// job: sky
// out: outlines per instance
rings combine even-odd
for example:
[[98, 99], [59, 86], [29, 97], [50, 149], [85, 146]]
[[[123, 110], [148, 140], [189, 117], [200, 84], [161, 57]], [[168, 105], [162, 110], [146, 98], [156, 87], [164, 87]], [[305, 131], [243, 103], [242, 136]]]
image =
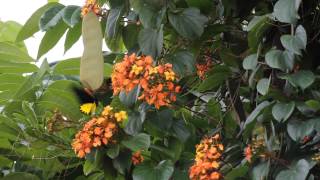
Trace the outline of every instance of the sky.
[[[3, 2], [0, 8], [0, 20], [3, 21], [13, 20], [23, 25], [33, 13], [39, 8], [47, 3], [47, 0], [11, 0]], [[62, 60], [74, 57], [80, 57], [82, 53], [83, 49], [82, 40], [80, 39], [69, 51], [64, 54], [64, 36], [55, 47], [45, 55], [41, 58], [47, 58], [48, 61], [51, 62]], [[38, 32], [32, 37], [26, 40], [25, 41], [27, 47], [29, 52], [29, 55], [35, 59], [36, 59], [38, 48], [42, 38], [44, 34], [43, 32]], [[77, 5], [82, 6], [86, 0], [60, 0], [59, 2], [65, 5]]]

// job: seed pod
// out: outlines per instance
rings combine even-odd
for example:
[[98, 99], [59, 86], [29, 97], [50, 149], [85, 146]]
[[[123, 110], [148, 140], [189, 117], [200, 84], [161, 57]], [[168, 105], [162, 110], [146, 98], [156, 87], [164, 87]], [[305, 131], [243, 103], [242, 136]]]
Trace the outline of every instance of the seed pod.
[[80, 80], [83, 86], [91, 90], [96, 90], [102, 85], [104, 76], [104, 62], [102, 52], [102, 40], [103, 38], [99, 20], [97, 16], [91, 11], [83, 18], [82, 33], [83, 38], [84, 50], [83, 55], [81, 59], [80, 70]]

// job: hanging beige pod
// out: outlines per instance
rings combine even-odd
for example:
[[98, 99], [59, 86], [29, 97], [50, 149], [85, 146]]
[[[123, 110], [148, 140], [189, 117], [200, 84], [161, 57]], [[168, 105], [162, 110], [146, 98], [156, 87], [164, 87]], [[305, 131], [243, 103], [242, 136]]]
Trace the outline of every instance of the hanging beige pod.
[[82, 33], [84, 48], [83, 55], [81, 59], [80, 70], [80, 80], [84, 87], [88, 88], [91, 90], [96, 90], [102, 85], [104, 77], [104, 61], [102, 51], [102, 40], [103, 38], [99, 20], [97, 16], [91, 11], [83, 17]]

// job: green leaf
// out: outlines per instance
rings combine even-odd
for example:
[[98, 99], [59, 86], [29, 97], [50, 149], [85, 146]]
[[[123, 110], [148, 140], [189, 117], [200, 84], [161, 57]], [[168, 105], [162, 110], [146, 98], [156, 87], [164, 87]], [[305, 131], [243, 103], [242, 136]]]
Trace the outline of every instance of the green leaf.
[[68, 26], [73, 27], [77, 24], [78, 24], [81, 19], [81, 7], [73, 5], [69, 5], [71, 6], [68, 6], [63, 9], [62, 16], [63, 20]]
[[256, 86], [258, 92], [263, 95], [266, 95], [268, 93], [270, 84], [271, 78], [267, 79], [268, 78], [262, 78], [264, 79], [260, 79], [257, 84], [257, 88]]
[[132, 6], [134, 11], [139, 15], [139, 19], [141, 22], [144, 28], [155, 28], [155, 29], [159, 28], [166, 11], [166, 8], [162, 7], [163, 3], [163, 1], [153, 0], [155, 1], [145, 0], [130, 0]]
[[131, 135], [135, 135], [139, 133], [141, 131], [142, 127], [143, 124], [145, 120], [145, 116], [144, 112], [139, 112], [141, 113], [135, 112], [131, 113], [130, 113], [128, 118], [128, 122], [125, 127], [124, 130], [127, 134]]
[[62, 21], [59, 23], [53, 28], [47, 31], [44, 36], [42, 40], [41, 41], [38, 52], [37, 59], [38, 59], [41, 57], [55, 46], [58, 42], [62, 36], [63, 36], [67, 29], [67, 27]]
[[235, 180], [239, 178], [240, 177], [245, 177], [249, 169], [249, 167], [245, 165], [241, 166], [237, 168], [232, 169], [232, 171], [228, 173], [225, 177], [225, 179], [231, 180]]
[[320, 102], [316, 100], [312, 100], [314, 99], [310, 100], [309, 100], [305, 102], [306, 105], [315, 111], [316, 111], [320, 110]]
[[249, 31], [248, 36], [248, 44], [250, 48], [254, 52], [256, 52], [266, 33], [272, 26], [269, 18], [266, 14], [265, 16], [258, 17], [254, 17], [250, 22], [247, 29]]
[[122, 104], [126, 105], [127, 107], [131, 107], [137, 102], [140, 92], [140, 86], [136, 86], [134, 89], [129, 92], [121, 91], [119, 95], [119, 98]]
[[144, 29], [140, 31], [138, 38], [138, 42], [140, 46], [142, 53], [146, 55], [150, 55], [155, 59], [161, 54], [163, 45], [163, 26], [161, 26], [159, 30], [151, 29]]
[[171, 125], [174, 134], [176, 138], [177, 137], [181, 142], [186, 142], [191, 135], [191, 133], [187, 127], [185, 121], [181, 120], [179, 121], [173, 121], [172, 126]]
[[[306, 47], [304, 43], [301, 38], [295, 37], [297, 36], [287, 35], [282, 35], [280, 39], [283, 46], [285, 48], [289, 51], [295, 54], [300, 55], [301, 55], [301, 50], [306, 48]], [[303, 35], [306, 36], [305, 34]], [[305, 33], [305, 31], [303, 32]]]
[[127, 50], [130, 52], [133, 48], [138, 47], [138, 35], [140, 31], [141, 28], [142, 27], [134, 24], [128, 24], [128, 25], [124, 27], [122, 32], [123, 42]]
[[168, 18], [169, 16], [169, 21], [170, 23], [179, 34], [184, 37], [190, 39], [194, 39], [199, 38], [202, 34], [204, 30], [204, 26], [208, 20], [208, 18], [201, 14], [199, 9], [191, 7], [191, 8], [184, 9], [181, 13], [176, 13], [170, 12]]
[[270, 51], [266, 53], [265, 58], [267, 64], [272, 68], [280, 69], [280, 70], [284, 71], [288, 70], [292, 70], [294, 65], [294, 58], [293, 54], [287, 51], [274, 50], [270, 50]]
[[0, 73], [6, 73], [21, 74], [26, 73], [35, 72], [39, 69], [38, 68], [36, 65], [28, 63], [18, 63], [12, 62], [0, 61]]
[[27, 52], [26, 52], [16, 45], [8, 42], [0, 42], [0, 61], [4, 61], [19, 62], [32, 62], [34, 61], [32, 57], [29, 56]]
[[293, 74], [287, 75], [281, 78], [286, 79], [287, 79], [291, 85], [295, 87], [300, 88], [303, 90], [304, 90], [310, 86], [312, 85], [315, 80], [315, 76], [311, 71], [305, 70], [301, 70]]
[[52, 28], [58, 24], [62, 18], [63, 12], [63, 10], [65, 6], [61, 4], [57, 4], [56, 6], [52, 7], [45, 12], [41, 17], [39, 23], [40, 28], [42, 31], [46, 31]]
[[52, 111], [57, 109], [61, 111], [63, 114], [72, 119], [76, 120], [81, 118], [82, 114], [79, 109], [80, 107], [80, 100], [77, 92], [83, 88], [80, 85], [74, 81], [64, 80], [58, 80], [60, 81], [56, 81], [49, 86], [44, 93], [40, 98], [37, 104], [37, 111], [39, 114], [43, 114], [47, 111]]
[[247, 118], [245, 122], [244, 127], [248, 126], [250, 123], [254, 121], [261, 112], [264, 109], [270, 105], [270, 102], [266, 101], [265, 101], [261, 103], [251, 112], [251, 113]]
[[65, 53], [80, 39], [81, 35], [82, 24], [80, 23], [77, 24], [77, 25], [72, 28], [69, 28], [69, 29], [66, 35], [64, 46], [64, 53]]
[[276, 4], [274, 6], [274, 10], [273, 15], [281, 22], [294, 24], [296, 23], [298, 18], [299, 18], [298, 11], [300, 4], [301, 0], [278, 0]]
[[112, 159], [116, 158], [119, 154], [120, 148], [119, 144], [114, 144], [116, 145], [112, 145], [112, 146], [108, 148], [107, 153], [108, 157], [110, 157]]
[[213, 98], [212, 99], [211, 98], [207, 104], [207, 107], [208, 115], [210, 115], [217, 123], [221, 121], [222, 119], [222, 112], [220, 102]]
[[80, 58], [73, 58], [69, 59], [60, 61], [54, 66], [53, 73], [56, 74], [70, 75], [74, 75], [78, 76], [80, 71]]
[[11, 173], [7, 175], [0, 179], [5, 180], [22, 180], [20, 179], [27, 180], [40, 180], [40, 178], [39, 178], [35, 175], [29, 173], [23, 172], [13, 172], [15, 173]]
[[32, 14], [32, 15], [27, 21], [20, 31], [16, 39], [16, 42], [19, 42], [24, 40], [30, 37], [35, 33], [39, 31], [39, 23], [40, 19], [44, 12], [45, 12], [49, 9], [55, 6], [57, 6], [60, 4], [56, 3], [48, 3], [40, 8]]
[[269, 162], [264, 162], [259, 164], [253, 168], [252, 172], [252, 176], [253, 180], [261, 180], [267, 178], [269, 173], [270, 166], [270, 162], [268, 161]]
[[195, 66], [196, 60], [194, 56], [191, 52], [182, 50], [173, 54], [170, 58], [168, 62], [172, 64], [174, 72], [177, 73], [180, 78], [194, 73], [195, 71]]
[[217, 65], [216, 67], [215, 65], [209, 73], [207, 78], [203, 81], [201, 83], [198, 87], [198, 90], [202, 92], [217, 88], [218, 87], [228, 79], [231, 74], [231, 69], [230, 71], [229, 67], [222, 65]]
[[104, 78], [104, 61], [102, 53], [102, 38], [103, 38], [99, 20], [97, 16], [93, 12], [89, 12], [84, 18], [83, 21], [82, 30], [84, 49], [83, 55], [81, 59], [80, 70], [80, 80], [83, 85], [87, 88], [94, 90], [98, 89], [102, 85]]
[[290, 117], [293, 112], [295, 108], [295, 104], [292, 100], [292, 102], [286, 103], [279, 102], [273, 106], [272, 110], [272, 114], [275, 119], [279, 122], [284, 122]]
[[2, 22], [1, 21], [0, 19], [0, 42], [9, 42], [14, 43], [14, 45], [15, 45], [25, 52], [27, 52], [27, 50], [24, 42], [17, 42], [15, 43], [16, 39], [18, 35], [18, 34], [22, 28], [22, 25], [14, 21], [10, 21]]
[[249, 70], [254, 70], [256, 67], [258, 63], [258, 58], [257, 54], [252, 54], [248, 56], [243, 60], [243, 64], [242, 64], [244, 69]]
[[136, 167], [133, 172], [133, 180], [169, 180], [174, 170], [173, 164], [169, 161], [167, 160], [165, 160], [160, 162], [155, 166], [149, 161], [147, 161]]
[[298, 142], [303, 139], [303, 138], [311, 133], [314, 129], [314, 125], [313, 121], [309, 120], [310, 121], [305, 121], [291, 120], [293, 121], [289, 121], [289, 123], [287, 125], [287, 131], [289, 135], [293, 140]]
[[281, 172], [276, 176], [276, 180], [299, 180], [306, 179], [307, 176], [310, 169], [309, 163], [304, 159], [300, 159], [296, 164], [290, 166], [290, 169], [286, 170], [279, 171]]
[[121, 152], [118, 157], [117, 156], [114, 160], [113, 158], [112, 164], [113, 162], [113, 167], [118, 170], [119, 173], [124, 175], [130, 169], [132, 162], [131, 157], [132, 159], [132, 152], [127, 150], [128, 151]]
[[150, 135], [144, 133], [140, 133], [130, 138], [131, 139], [121, 141], [121, 144], [133, 151], [135, 152], [141, 150], [148, 150], [149, 147], [151, 143], [150, 140]]
[[106, 36], [109, 38], [114, 38], [116, 34], [119, 18], [121, 14], [122, 10], [122, 7], [116, 7], [118, 8], [114, 8], [110, 9], [107, 20], [106, 27]]

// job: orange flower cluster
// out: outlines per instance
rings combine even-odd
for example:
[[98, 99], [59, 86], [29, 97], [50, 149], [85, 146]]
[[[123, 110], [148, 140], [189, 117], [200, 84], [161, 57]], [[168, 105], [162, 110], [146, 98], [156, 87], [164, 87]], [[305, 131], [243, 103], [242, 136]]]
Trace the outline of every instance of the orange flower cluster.
[[149, 56], [144, 56], [138, 57], [134, 54], [129, 56], [125, 56], [122, 62], [115, 64], [114, 69], [112, 75], [112, 86], [114, 94], [115, 95], [119, 94], [122, 91], [129, 92], [135, 88], [136, 86], [140, 85], [142, 89], [141, 93], [140, 100], [144, 100], [150, 105], [154, 104], [158, 109], [162, 106], [168, 106], [172, 102], [176, 102], [176, 94], [180, 92], [181, 87], [175, 84], [177, 78], [172, 68], [172, 64], [166, 63], [168, 64], [155, 66], [154, 67], [152, 58]]
[[196, 147], [196, 154], [195, 163], [190, 168], [189, 172], [189, 176], [191, 180], [219, 180], [223, 178], [220, 172], [219, 171], [220, 165], [221, 167], [220, 161], [222, 157], [221, 153], [225, 150], [223, 144], [221, 144], [220, 140], [220, 136], [221, 135], [217, 134], [211, 137], [205, 137]]
[[201, 63], [200, 65], [200, 63], [196, 64], [197, 72], [197, 76], [198, 74], [199, 78], [203, 80], [204, 78], [205, 80], [206, 74], [209, 70], [210, 70], [212, 66], [212, 62], [211, 60], [207, 60], [205, 63]]
[[82, 9], [81, 14], [83, 16], [85, 16], [87, 14], [91, 11], [92, 11], [96, 14], [99, 14], [100, 10], [100, 8], [96, 1], [97, 0], [86, 0], [85, 4]]
[[133, 154], [131, 160], [132, 158], [132, 163], [135, 165], [137, 165], [143, 162], [144, 161], [144, 157], [141, 155], [141, 151], [138, 151]]
[[94, 148], [111, 143], [115, 143], [114, 136], [118, 129], [117, 122], [120, 122], [127, 118], [126, 111], [121, 111], [116, 113], [112, 112], [113, 108], [109, 106], [106, 106], [103, 111], [100, 117], [94, 117], [84, 125], [83, 129], [76, 134], [75, 138], [72, 143], [73, 148], [78, 157], [83, 158], [86, 154], [90, 153], [92, 148]]
[[244, 150], [244, 155], [246, 160], [251, 163], [252, 162], [252, 158], [253, 156], [258, 154], [261, 157], [265, 157], [264, 151], [265, 149], [265, 141], [263, 137], [254, 137], [252, 140], [251, 144], [247, 145], [247, 146]]

